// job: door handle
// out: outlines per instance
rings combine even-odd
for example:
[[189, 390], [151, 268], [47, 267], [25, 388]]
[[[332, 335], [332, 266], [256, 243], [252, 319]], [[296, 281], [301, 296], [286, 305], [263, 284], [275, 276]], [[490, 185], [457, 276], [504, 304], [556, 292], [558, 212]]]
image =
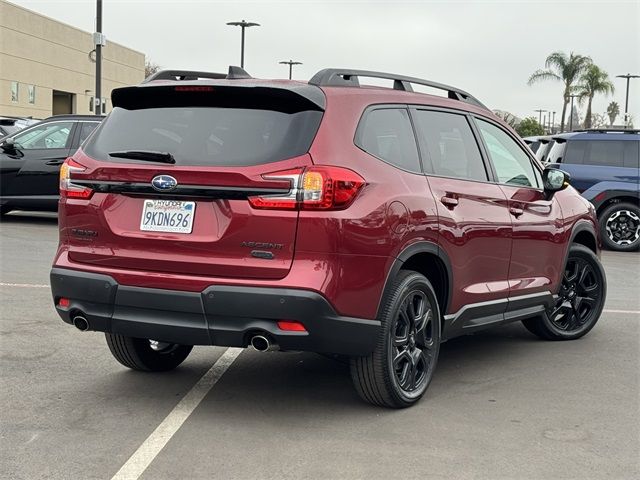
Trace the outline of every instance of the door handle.
[[45, 161], [45, 165], [52, 166], [62, 165], [63, 164], [65, 159], [61, 158], [59, 159], [53, 159], [46, 162]]
[[510, 207], [509, 210], [510, 213], [517, 218], [518, 217], [524, 213], [524, 211], [522, 208], [514, 207]]
[[459, 202], [457, 198], [452, 197], [448, 196], [442, 196], [440, 200], [442, 204], [446, 206], [448, 208], [452, 209], [456, 206], [457, 206]]

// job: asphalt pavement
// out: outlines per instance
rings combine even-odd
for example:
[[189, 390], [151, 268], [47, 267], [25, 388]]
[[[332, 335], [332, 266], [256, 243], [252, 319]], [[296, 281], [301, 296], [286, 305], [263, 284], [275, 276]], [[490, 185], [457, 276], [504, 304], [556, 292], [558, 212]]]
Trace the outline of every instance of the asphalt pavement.
[[[181, 367], [169, 373], [150, 374], [128, 371], [112, 358], [101, 333], [82, 333], [62, 322], [54, 312], [48, 287], [48, 273], [57, 242], [56, 218], [47, 214], [10, 214], [0, 224], [0, 479], [112, 479], [120, 471], [118, 478], [167, 479], [335, 479], [446, 478], [461, 479], [640, 479], [640, 253], [602, 253], [610, 290], [604, 314], [592, 332], [581, 340], [570, 342], [544, 342], [532, 336], [518, 323], [453, 340], [442, 346], [438, 368], [428, 394], [413, 408], [396, 411], [373, 407], [361, 401], [354, 392], [346, 364], [314, 354], [243, 351], [225, 371], [218, 370], [217, 382], [203, 390], [202, 379], [227, 350], [219, 347], [197, 347]], [[148, 453], [139, 474], [124, 478], [120, 468], [139, 461], [140, 449]]]

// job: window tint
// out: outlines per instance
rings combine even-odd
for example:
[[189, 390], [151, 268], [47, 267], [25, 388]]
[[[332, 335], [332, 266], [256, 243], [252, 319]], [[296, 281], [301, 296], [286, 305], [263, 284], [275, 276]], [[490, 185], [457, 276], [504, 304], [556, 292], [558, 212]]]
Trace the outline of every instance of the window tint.
[[486, 181], [488, 178], [477, 143], [474, 137], [467, 119], [462, 115], [450, 113], [424, 110], [417, 110], [415, 114], [417, 130], [426, 147], [431, 164], [432, 173], [443, 176], [481, 181]]
[[477, 123], [488, 150], [490, 157], [495, 169], [500, 183], [525, 186], [530, 187], [539, 187], [538, 183], [531, 160], [519, 145], [505, 132], [496, 126], [482, 120], [477, 119]]
[[68, 143], [70, 140], [69, 135], [72, 130], [73, 122], [55, 122], [35, 127], [25, 132], [17, 134], [14, 138], [16, 144], [22, 149], [43, 149], [68, 148]]
[[318, 128], [323, 112], [309, 111], [290, 113], [256, 109], [200, 107], [148, 108], [136, 110], [128, 110], [117, 107], [102, 123], [95, 135], [91, 136], [83, 149], [88, 155], [105, 160], [122, 161], [108, 156], [109, 152], [128, 150], [148, 150], [171, 153], [179, 165], [245, 166], [269, 163], [301, 155], [307, 152]]
[[82, 145], [82, 144], [99, 124], [98, 122], [83, 122], [81, 125], [79, 144]]
[[639, 146], [640, 142], [635, 141], [609, 140], [595, 140], [581, 141], [569, 141], [564, 162], [574, 164], [582, 164], [596, 166], [608, 166], [638, 168], [639, 164], [638, 156]]
[[364, 117], [358, 129], [356, 144], [368, 153], [404, 170], [421, 173], [416, 143], [407, 109], [393, 108], [386, 109], [378, 109], [368, 112]]

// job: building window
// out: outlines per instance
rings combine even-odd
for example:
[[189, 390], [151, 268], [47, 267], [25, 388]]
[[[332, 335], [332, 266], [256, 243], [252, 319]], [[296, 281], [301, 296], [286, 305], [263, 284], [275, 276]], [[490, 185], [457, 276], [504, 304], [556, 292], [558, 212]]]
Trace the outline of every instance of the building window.
[[94, 96], [90, 97], [89, 106], [89, 111], [92, 112], [94, 111]]
[[101, 103], [102, 110], [102, 114], [106, 114], [106, 108], [107, 98], [102, 98]]
[[36, 86], [34, 85], [29, 85], [28, 88], [28, 102], [31, 104], [35, 104], [36, 88]]
[[18, 82], [13, 81], [12, 83], [11, 81], [11, 101], [15, 103], [19, 102], [19, 86]]

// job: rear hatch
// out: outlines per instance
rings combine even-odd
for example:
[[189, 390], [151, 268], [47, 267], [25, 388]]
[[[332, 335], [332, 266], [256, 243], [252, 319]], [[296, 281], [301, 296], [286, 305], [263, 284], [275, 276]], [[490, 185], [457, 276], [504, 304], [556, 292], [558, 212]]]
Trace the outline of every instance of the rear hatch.
[[290, 269], [294, 254], [298, 209], [271, 209], [279, 198], [296, 198], [295, 177], [286, 174], [312, 165], [308, 151], [321, 121], [325, 97], [317, 87], [297, 84], [259, 83], [255, 81], [223, 81], [213, 85], [202, 82], [175, 82], [118, 89], [113, 92], [113, 111], [73, 159], [82, 167], [72, 168], [71, 183], [92, 192], [89, 199], [65, 198], [64, 233], [69, 243], [69, 259], [74, 262], [126, 269], [194, 275], [263, 279], [282, 279]]

